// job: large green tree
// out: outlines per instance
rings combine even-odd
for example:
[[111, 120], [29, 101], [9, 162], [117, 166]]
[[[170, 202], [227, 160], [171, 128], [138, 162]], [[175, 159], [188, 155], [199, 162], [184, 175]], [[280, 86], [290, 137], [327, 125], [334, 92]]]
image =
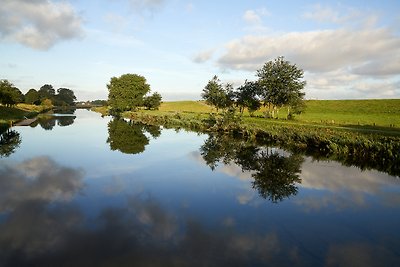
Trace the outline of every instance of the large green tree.
[[54, 104], [57, 106], [73, 106], [75, 105], [76, 97], [71, 89], [65, 88], [59, 88], [58, 90], [57, 88], [57, 93], [54, 97]]
[[158, 109], [161, 104], [162, 96], [158, 93], [156, 92], [152, 94], [152, 95], [144, 97], [144, 101], [143, 105], [148, 109]]
[[233, 105], [233, 88], [231, 84], [227, 84], [223, 85], [217, 76], [215, 75], [207, 84], [203, 90], [203, 92], [201, 95], [208, 105], [214, 106], [217, 110], [221, 109], [225, 109]]
[[261, 91], [264, 102], [264, 104], [268, 105], [270, 114], [272, 117], [276, 116], [280, 108], [284, 105], [288, 107], [288, 117], [293, 113], [292, 110], [299, 112], [302, 105], [303, 99], [305, 94], [302, 91], [307, 83], [303, 79], [304, 71], [288, 61], [283, 58], [285, 57], [279, 57], [272, 61], [265, 63], [261, 69], [257, 70], [258, 81], [262, 91]]
[[246, 80], [244, 84], [238, 88], [236, 89], [235, 94], [236, 104], [239, 108], [240, 112], [243, 113], [244, 109], [247, 108], [247, 109], [251, 115], [262, 106], [259, 97], [260, 91], [260, 87], [258, 82], [256, 81], [248, 81]]
[[52, 85], [48, 84], [46, 84], [42, 86], [38, 91], [40, 101], [43, 101], [45, 99], [49, 99], [53, 101], [55, 94], [55, 90]]
[[7, 106], [11, 106], [24, 101], [24, 96], [21, 91], [10, 82], [8, 80], [4, 79], [5, 80], [0, 80], [0, 102], [5, 105]]
[[39, 95], [38, 91], [34, 89], [30, 89], [25, 95], [25, 103], [32, 104], [40, 104]]
[[146, 79], [142, 76], [135, 74], [125, 74], [118, 77], [112, 77], [109, 84], [106, 85], [109, 91], [108, 98], [109, 104], [114, 112], [119, 112], [135, 109], [143, 105], [144, 97], [150, 90], [150, 86], [147, 84]]

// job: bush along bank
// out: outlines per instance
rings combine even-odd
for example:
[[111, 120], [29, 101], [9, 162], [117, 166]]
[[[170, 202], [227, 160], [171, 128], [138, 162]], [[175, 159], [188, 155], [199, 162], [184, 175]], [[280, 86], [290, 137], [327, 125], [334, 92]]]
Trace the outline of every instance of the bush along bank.
[[377, 134], [367, 134], [358, 132], [327, 128], [290, 124], [277, 123], [273, 121], [264, 124], [262, 127], [244, 123], [241, 117], [232, 112], [226, 112], [222, 114], [210, 114], [206, 116], [176, 113], [154, 114], [143, 112], [127, 112], [125, 116], [135, 121], [151, 125], [158, 125], [167, 128], [176, 128], [205, 133], [210, 132], [225, 134], [256, 141], [261, 144], [275, 146], [295, 152], [304, 154], [319, 159], [330, 159], [339, 161], [348, 166], [356, 166], [362, 169], [374, 169], [385, 172], [391, 175], [400, 176], [400, 138], [396, 136], [385, 136]]

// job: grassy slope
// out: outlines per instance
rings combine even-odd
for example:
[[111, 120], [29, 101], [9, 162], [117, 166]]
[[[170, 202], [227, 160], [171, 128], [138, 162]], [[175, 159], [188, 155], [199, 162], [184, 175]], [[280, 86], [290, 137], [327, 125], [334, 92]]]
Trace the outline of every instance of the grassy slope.
[[[288, 123], [333, 125], [331, 124], [349, 126], [353, 125], [360, 126], [366, 125], [386, 127], [393, 126], [400, 129], [400, 99], [395, 99], [391, 100], [312, 100], [306, 101], [307, 108], [303, 114], [297, 115], [295, 120]], [[174, 102], [163, 102], [158, 113], [169, 112], [202, 113], [208, 113], [212, 111], [212, 108], [208, 106], [202, 101], [178, 101]], [[267, 120], [256, 118], [250, 118], [246, 112], [244, 116], [245, 121], [252, 123], [258, 123], [263, 124]], [[280, 112], [281, 116], [286, 116], [284, 107]], [[261, 116], [262, 110], [254, 114]], [[284, 123], [283, 119], [281, 122]]]
[[313, 100], [307, 101], [307, 108], [305, 112], [299, 116], [297, 116], [297, 120], [305, 122], [330, 123], [350, 125], [374, 125], [386, 127], [393, 125], [398, 128], [400, 128], [400, 99], [393, 99], [391, 100]]
[[210, 106], [206, 105], [204, 101], [176, 101], [174, 102], [163, 102], [159, 109], [159, 111], [164, 112], [181, 112], [200, 113], [208, 113], [212, 111], [212, 109]]

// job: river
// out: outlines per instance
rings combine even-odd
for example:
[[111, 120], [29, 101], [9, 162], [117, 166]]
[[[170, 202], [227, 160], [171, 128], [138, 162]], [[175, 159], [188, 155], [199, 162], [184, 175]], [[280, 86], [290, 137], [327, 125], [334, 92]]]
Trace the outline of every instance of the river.
[[14, 127], [3, 140], [0, 162], [0, 266], [327, 266], [400, 266], [400, 178], [374, 170], [362, 170], [354, 166], [343, 166], [340, 162], [319, 160], [291, 153], [280, 148], [259, 146], [225, 137], [143, 125], [107, 117], [85, 110], [77, 110], [72, 114], [58, 114], [40, 119], [30, 127]]

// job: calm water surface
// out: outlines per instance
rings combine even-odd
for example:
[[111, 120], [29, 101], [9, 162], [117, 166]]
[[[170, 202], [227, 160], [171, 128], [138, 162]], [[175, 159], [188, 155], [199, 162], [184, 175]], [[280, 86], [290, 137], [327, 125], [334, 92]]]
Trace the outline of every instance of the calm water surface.
[[3, 146], [0, 161], [0, 266], [400, 266], [400, 179], [374, 170], [362, 171], [355, 167], [346, 167], [336, 162], [318, 161], [274, 148], [260, 147], [221, 137], [140, 125], [106, 117], [84, 110], [78, 110], [73, 114], [62, 114], [42, 119], [31, 127], [15, 127], [13, 140], [20, 146]]

